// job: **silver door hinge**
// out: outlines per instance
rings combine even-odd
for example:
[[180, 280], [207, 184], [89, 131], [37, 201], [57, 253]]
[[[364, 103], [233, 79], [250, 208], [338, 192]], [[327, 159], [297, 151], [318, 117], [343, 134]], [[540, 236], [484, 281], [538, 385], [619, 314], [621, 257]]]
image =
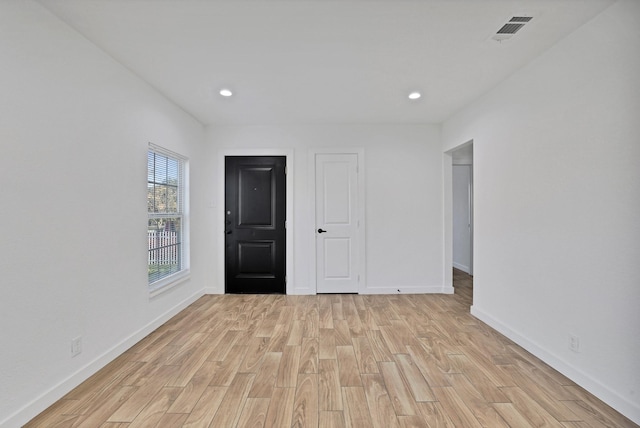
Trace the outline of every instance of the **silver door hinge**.
[[288, 168], [285, 164], [284, 171], [285, 176], [288, 172]]

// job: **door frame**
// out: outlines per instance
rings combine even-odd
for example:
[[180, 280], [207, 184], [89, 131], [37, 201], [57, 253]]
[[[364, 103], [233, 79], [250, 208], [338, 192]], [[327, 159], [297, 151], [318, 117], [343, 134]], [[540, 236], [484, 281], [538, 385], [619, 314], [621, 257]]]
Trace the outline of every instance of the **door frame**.
[[293, 198], [294, 154], [292, 149], [251, 149], [230, 148], [218, 150], [218, 191], [217, 204], [212, 207], [216, 209], [216, 231], [219, 235], [217, 241], [218, 263], [217, 281], [219, 285], [218, 289], [224, 294], [226, 289], [226, 279], [225, 275], [226, 265], [226, 257], [224, 233], [225, 227], [224, 221], [225, 197], [225, 157], [230, 156], [284, 156], [286, 160], [286, 231], [286, 254], [285, 258], [286, 268], [286, 281], [285, 294], [293, 294], [295, 289], [294, 279], [293, 224]]
[[[453, 152], [469, 145], [474, 144], [474, 139], [469, 140], [443, 152], [443, 175], [444, 181], [443, 185], [444, 189], [444, 253], [443, 276], [444, 280], [443, 289], [444, 294], [454, 294], [453, 281]], [[472, 225], [471, 249], [472, 253], [472, 258], [474, 265], [476, 255], [475, 250], [475, 245], [474, 230]], [[471, 217], [475, 221], [475, 204], [473, 198], [470, 205], [472, 210]], [[475, 162], [473, 162], [471, 181], [475, 187]], [[472, 191], [472, 197], [474, 196]]]
[[309, 149], [308, 164], [308, 192], [309, 217], [310, 223], [307, 231], [304, 235], [309, 237], [309, 249], [310, 259], [308, 267], [309, 273], [308, 277], [310, 289], [313, 294], [317, 294], [317, 273], [316, 264], [317, 260], [316, 245], [316, 154], [354, 154], [357, 156], [358, 173], [357, 195], [358, 201], [358, 219], [359, 223], [358, 234], [359, 249], [358, 254], [358, 270], [357, 275], [359, 276], [358, 289], [358, 294], [367, 294], [366, 267], [366, 231], [365, 212], [366, 208], [365, 199], [365, 185], [366, 181], [365, 166], [365, 150], [361, 147], [352, 148], [346, 147], [314, 148]]

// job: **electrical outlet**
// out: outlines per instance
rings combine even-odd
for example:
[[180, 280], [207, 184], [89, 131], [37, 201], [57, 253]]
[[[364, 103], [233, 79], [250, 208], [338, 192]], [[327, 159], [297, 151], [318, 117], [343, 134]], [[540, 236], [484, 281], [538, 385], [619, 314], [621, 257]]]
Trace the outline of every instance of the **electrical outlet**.
[[71, 356], [74, 357], [81, 353], [82, 351], [82, 338], [83, 337], [79, 336], [71, 340]]
[[569, 334], [569, 349], [573, 351], [574, 352], [580, 352], [580, 342], [579, 337], [573, 334]]

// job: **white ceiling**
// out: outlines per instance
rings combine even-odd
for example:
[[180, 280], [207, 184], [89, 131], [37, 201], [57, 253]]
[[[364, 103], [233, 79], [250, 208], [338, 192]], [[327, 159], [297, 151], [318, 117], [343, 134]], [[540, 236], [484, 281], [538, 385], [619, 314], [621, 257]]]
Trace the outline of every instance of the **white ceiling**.
[[[409, 123], [439, 123], [490, 89], [611, 4], [613, 0], [385, 0], [226, 0], [39, 0], [44, 6], [204, 124]], [[534, 19], [510, 40], [500, 43], [490, 39], [511, 16], [532, 15]], [[223, 99], [217, 92], [224, 87], [232, 89], [235, 96]], [[413, 90], [421, 90], [423, 97], [413, 102], [406, 97]]]

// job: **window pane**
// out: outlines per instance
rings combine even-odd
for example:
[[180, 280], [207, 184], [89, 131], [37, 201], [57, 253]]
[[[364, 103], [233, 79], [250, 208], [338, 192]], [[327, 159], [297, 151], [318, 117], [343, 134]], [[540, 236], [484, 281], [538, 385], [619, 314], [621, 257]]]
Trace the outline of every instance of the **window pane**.
[[150, 183], [148, 183], [147, 201], [148, 203], [148, 212], [155, 212], [155, 206], [154, 189], [154, 185]]
[[167, 178], [167, 184], [177, 185], [178, 181], [179, 173], [179, 164], [178, 160], [174, 159], [168, 159], [167, 164], [167, 172], [166, 170], [167, 175], [166, 180]]
[[181, 251], [182, 239], [182, 221], [180, 217], [174, 217], [170, 218], [161, 218], [149, 219], [148, 230], [148, 247], [149, 251], [148, 260], [148, 271], [150, 283], [177, 272], [182, 269], [182, 255]]
[[167, 180], [167, 163], [168, 159], [164, 156], [160, 155], [156, 153], [155, 156], [155, 169], [154, 182], [159, 183], [166, 184]]
[[151, 152], [148, 152], [148, 181], [151, 182], [155, 181], [154, 176], [155, 178], [155, 153]]
[[159, 213], [167, 213], [166, 206], [166, 186], [157, 184], [154, 187], [154, 212]]
[[166, 208], [166, 212], [173, 213], [178, 213], [178, 188], [173, 186], [166, 186], [166, 202], [167, 204]]

